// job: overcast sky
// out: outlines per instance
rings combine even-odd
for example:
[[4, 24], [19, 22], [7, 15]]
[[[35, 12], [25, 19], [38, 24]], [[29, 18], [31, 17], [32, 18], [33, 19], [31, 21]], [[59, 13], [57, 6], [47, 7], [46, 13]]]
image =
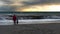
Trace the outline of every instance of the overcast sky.
[[31, 4], [29, 5], [34, 4], [41, 4], [52, 3], [60, 3], [60, 0], [5, 0], [0, 0], [0, 4], [2, 2], [5, 4], [12, 4], [16, 2], [17, 1], [19, 4], [19, 1], [21, 5], [21, 3], [25, 4], [29, 4], [27, 5]]
[[[60, 3], [60, 0], [0, 0], [0, 10], [2, 10], [6, 11], [4, 10], [9, 11], [14, 11], [19, 7], [21, 8], [26, 7], [24, 8], [29, 7], [36, 5], [45, 4], [52, 3], [53, 4]], [[12, 4], [14, 6], [9, 6]], [[16, 4], [20, 6], [18, 6], [14, 5]]]

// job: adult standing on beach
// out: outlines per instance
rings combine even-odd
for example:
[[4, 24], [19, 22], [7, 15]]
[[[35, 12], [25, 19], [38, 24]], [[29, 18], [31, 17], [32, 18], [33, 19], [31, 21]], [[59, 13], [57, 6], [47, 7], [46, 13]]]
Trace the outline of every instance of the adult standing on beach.
[[15, 25], [16, 23], [17, 17], [15, 16], [17, 15], [13, 15], [13, 21]]

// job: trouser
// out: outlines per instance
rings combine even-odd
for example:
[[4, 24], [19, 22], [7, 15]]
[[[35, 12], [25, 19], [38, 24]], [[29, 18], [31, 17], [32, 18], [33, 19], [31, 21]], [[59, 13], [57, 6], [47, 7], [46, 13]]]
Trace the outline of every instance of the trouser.
[[18, 20], [14, 20], [14, 24], [18, 24]]
[[12, 20], [14, 21], [14, 24], [16, 24], [16, 20]]

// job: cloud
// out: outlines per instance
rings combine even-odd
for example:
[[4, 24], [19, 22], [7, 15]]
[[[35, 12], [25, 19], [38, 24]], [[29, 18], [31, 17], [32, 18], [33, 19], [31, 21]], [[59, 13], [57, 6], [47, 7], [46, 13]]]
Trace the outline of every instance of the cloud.
[[14, 11], [15, 10], [14, 7], [8, 6], [7, 6], [3, 5], [5, 6], [0, 6], [0, 11]]
[[[0, 10], [12, 11], [15, 11], [16, 9], [17, 8], [28, 7], [26, 6], [31, 7], [30, 5], [35, 6], [33, 5], [42, 4], [54, 3], [60, 3], [60, 0], [0, 0], [1, 1], [5, 3], [3, 4], [9, 4], [5, 6], [0, 6]], [[20, 4], [24, 4], [23, 5], [18, 7], [16, 6], [9, 6], [9, 5], [14, 3], [15, 1], [19, 1]]]
[[[9, 0], [0, 0], [0, 4], [1, 2], [0, 7], [0, 11], [15, 11], [16, 7], [15, 6], [11, 6], [9, 5], [13, 3], [13, 2]], [[6, 4], [6, 5], [5, 6], [5, 4]]]
[[12, 4], [13, 2], [9, 0], [0, 0], [1, 1], [6, 3], [4, 4]]
[[47, 0], [35, 0], [37, 1], [29, 2], [25, 2], [27, 1], [23, 2], [23, 3], [27, 5], [33, 5], [40, 4], [44, 4], [48, 2]]
[[42, 4], [46, 4], [50, 3], [55, 4], [56, 3], [60, 3], [60, 0], [36, 0], [32, 1], [24, 1], [23, 3], [27, 5], [31, 5]]

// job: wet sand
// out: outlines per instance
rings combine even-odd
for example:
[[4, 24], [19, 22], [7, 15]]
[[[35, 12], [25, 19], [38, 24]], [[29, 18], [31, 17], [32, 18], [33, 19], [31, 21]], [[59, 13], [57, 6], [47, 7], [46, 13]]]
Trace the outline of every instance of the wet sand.
[[51, 23], [49, 24], [25, 24], [13, 25], [0, 25], [0, 34], [60, 34], [60, 23]]

